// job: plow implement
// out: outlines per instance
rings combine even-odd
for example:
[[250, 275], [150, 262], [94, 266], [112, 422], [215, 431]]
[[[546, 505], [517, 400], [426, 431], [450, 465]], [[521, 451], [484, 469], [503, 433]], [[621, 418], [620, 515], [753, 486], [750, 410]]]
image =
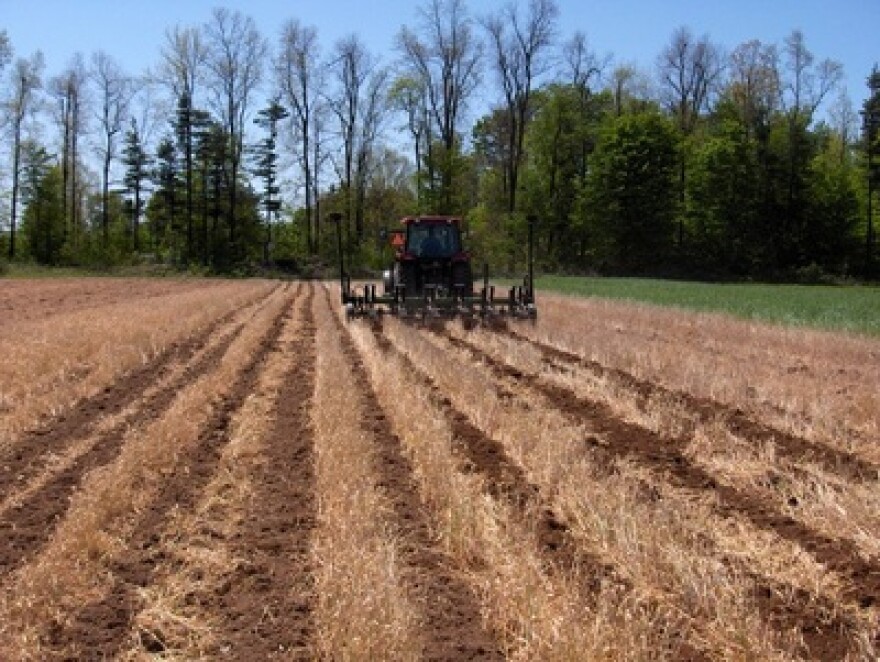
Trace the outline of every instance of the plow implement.
[[533, 219], [529, 220], [528, 272], [520, 285], [504, 289], [497, 288], [489, 282], [488, 265], [484, 266], [481, 285], [476, 289], [472, 272], [470, 254], [463, 248], [460, 218], [451, 216], [420, 216], [401, 219], [402, 228], [388, 233], [387, 238], [394, 252], [394, 261], [384, 273], [381, 287], [375, 283], [353, 284], [346, 271], [340, 229], [338, 239], [341, 297], [347, 319], [388, 315], [416, 320], [460, 318], [466, 321], [487, 321], [495, 319], [536, 319], [533, 267]]

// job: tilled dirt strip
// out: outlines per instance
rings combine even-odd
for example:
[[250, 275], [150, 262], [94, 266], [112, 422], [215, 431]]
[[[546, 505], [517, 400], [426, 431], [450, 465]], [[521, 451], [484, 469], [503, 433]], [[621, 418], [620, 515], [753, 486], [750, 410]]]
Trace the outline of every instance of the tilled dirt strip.
[[668, 388], [637, 377], [625, 371], [605, 366], [600, 363], [526, 336], [507, 327], [503, 332], [510, 338], [528, 343], [538, 349], [547, 363], [553, 365], [559, 363], [577, 365], [602, 378], [607, 378], [637, 394], [644, 409], [651, 399], [662, 398], [678, 403], [689, 409], [699, 422], [704, 423], [719, 421], [740, 438], [756, 443], [773, 442], [776, 455], [796, 463], [816, 463], [829, 472], [850, 480], [859, 481], [876, 480], [880, 474], [880, 467], [854, 454], [780, 430], [752, 418], [744, 411], [707, 398]]
[[[135, 425], [142, 426], [158, 418], [167, 410], [182, 387], [215, 367], [245, 326], [243, 321], [230, 333], [168, 384], [154, 392], [112, 428], [101, 434], [93, 445], [69, 465], [0, 517], [0, 578], [37, 552], [51, 536], [59, 519], [67, 509], [70, 496], [79, 485], [83, 476], [95, 468], [111, 462], [120, 454], [128, 430]], [[139, 370], [136, 378], [127, 378], [102, 392], [83, 409], [77, 426], [75, 418], [66, 419], [62, 428], [73, 432], [88, 431], [100, 415], [115, 412], [141, 396], [143, 389], [162, 379], [163, 375], [171, 370], [171, 362], [177, 359], [185, 360], [203, 348], [209, 341], [210, 333], [214, 332], [234, 315], [234, 311], [213, 324], [204, 332], [181, 343], [154, 369]], [[8, 488], [13, 478], [23, 479], [34, 474], [48, 449], [43, 448], [43, 453], [31, 450], [33, 443], [17, 454], [0, 480], [0, 486]], [[47, 433], [56, 448], [71, 440], [63, 438], [54, 428]], [[18, 467], [26, 459], [30, 459], [26, 465]]]
[[[477, 472], [484, 476], [489, 494], [513, 507], [521, 523], [527, 524], [534, 516], [539, 551], [551, 569], [561, 571], [577, 569], [579, 576], [587, 580], [580, 588], [587, 599], [594, 600], [598, 598], [603, 587], [609, 583], [627, 592], [632, 589], [630, 582], [618, 574], [615, 568], [580, 546], [572, 536], [569, 528], [553, 511], [551, 505], [541, 496], [539, 487], [529, 481], [523, 470], [507, 453], [502, 443], [488, 436], [469, 421], [467, 415], [457, 409], [426, 372], [415, 364], [409, 356], [397, 348], [382, 334], [379, 324], [372, 327], [378, 345], [383, 351], [391, 352], [402, 361], [409, 373], [417, 378], [430, 392], [432, 401], [445, 415], [452, 432], [453, 451], [462, 459], [463, 471]], [[676, 660], [709, 660], [708, 656], [684, 639], [680, 639], [676, 648], [671, 652]]]
[[313, 659], [314, 624], [313, 619], [314, 590], [310, 554], [312, 533], [317, 523], [314, 460], [314, 437], [309, 412], [314, 393], [316, 360], [315, 325], [312, 309], [314, 286], [310, 285], [297, 335], [287, 352], [294, 358], [278, 395], [274, 427], [264, 445], [262, 463], [250, 482], [254, 488], [244, 526], [232, 541], [234, 554], [243, 561], [217, 594], [206, 599], [205, 607], [221, 621], [217, 657], [239, 660], [262, 660], [278, 657], [286, 659]]
[[[845, 540], [828, 538], [792, 518], [779, 513], [759, 497], [731, 486], [721, 485], [706, 471], [690, 462], [683, 453], [687, 440], [665, 437], [615, 417], [606, 405], [583, 398], [563, 388], [546, 382], [536, 375], [527, 373], [497, 360], [476, 345], [446, 332], [442, 335], [455, 346], [465, 349], [488, 366], [498, 377], [523, 383], [541, 393], [556, 407], [574, 421], [585, 424], [594, 434], [603, 437], [603, 444], [590, 437], [585, 441], [610, 458], [619, 457], [634, 460], [660, 475], [666, 475], [670, 483], [677, 487], [712, 493], [717, 499], [714, 509], [722, 517], [742, 515], [758, 528], [774, 532], [782, 538], [800, 545], [829, 568], [850, 581], [842, 592], [844, 597], [863, 608], [869, 608], [880, 596], [880, 567], [861, 558], [853, 544]], [[855, 626], [836, 614], [832, 604], [806, 592], [752, 576], [760, 581], [754, 595], [757, 604], [774, 624], [782, 628], [795, 626], [802, 635], [812, 657], [823, 659], [841, 659], [854, 647], [853, 634]]]
[[[218, 462], [224, 445], [228, 440], [228, 430], [232, 417], [252, 390], [259, 376], [259, 372], [269, 353], [274, 349], [292, 307], [292, 302], [286, 306], [286, 312], [277, 317], [260, 341], [257, 349], [228, 392], [216, 402], [194, 448], [165, 476], [161, 492], [140, 517], [137, 529], [128, 541], [128, 548], [112, 564], [114, 582], [102, 600], [86, 606], [74, 616], [69, 626], [51, 632], [48, 644], [55, 650], [70, 651], [72, 659], [102, 660], [116, 654], [128, 635], [133, 617], [138, 608], [137, 589], [149, 583], [154, 568], [162, 560], [159, 542], [166, 518], [173, 508], [190, 509], [195, 505], [201, 490], [209, 481]], [[146, 635], [142, 644], [151, 652], [161, 652], [164, 647], [162, 642]]]
[[376, 445], [377, 471], [394, 513], [399, 534], [404, 542], [403, 560], [413, 571], [416, 593], [424, 593], [426, 631], [423, 657], [427, 660], [499, 660], [504, 658], [495, 639], [482, 628], [479, 603], [472, 589], [453, 571], [453, 563], [437, 546], [431, 537], [428, 517], [420, 500], [418, 483], [411, 464], [404, 453], [401, 440], [395, 433], [381, 406], [366, 369], [351, 338], [334, 314], [334, 319], [341, 329], [343, 350], [349, 361], [365, 410], [369, 412], [363, 423], [364, 429], [372, 435]]

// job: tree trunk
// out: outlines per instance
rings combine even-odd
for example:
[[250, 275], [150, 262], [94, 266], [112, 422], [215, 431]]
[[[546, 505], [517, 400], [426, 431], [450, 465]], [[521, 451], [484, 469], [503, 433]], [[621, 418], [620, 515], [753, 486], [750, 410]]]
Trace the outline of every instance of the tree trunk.
[[871, 170], [871, 154], [869, 150], [869, 175], [867, 205], [867, 225], [865, 255], [865, 277], [869, 279], [873, 276], [873, 254], [872, 256], [873, 247], [873, 180]]
[[187, 264], [193, 258], [194, 252], [194, 235], [193, 218], [194, 214], [193, 195], [193, 182], [194, 178], [193, 159], [193, 142], [192, 119], [192, 111], [190, 107], [185, 130], [185, 152], [186, 186], [187, 226], [187, 249], [186, 256]]
[[63, 131], [61, 164], [62, 178], [61, 202], [63, 227], [62, 234], [62, 243], [66, 243], [68, 236], [68, 226], [69, 222], [68, 213], [68, 196], [70, 165], [70, 102], [67, 98], [63, 112]]
[[21, 141], [21, 125], [19, 121], [15, 121], [13, 137], [14, 142], [13, 147], [12, 189], [9, 258], [12, 261], [15, 257], [16, 232], [17, 218], [17, 206], [19, 194], [19, 177], [20, 163]]
[[139, 234], [139, 224], [141, 200], [140, 192], [141, 187], [140, 180], [138, 177], [135, 184], [134, 218], [133, 237], [133, 248], [135, 253], [138, 253], [140, 249]]
[[109, 245], [109, 179], [110, 159], [109, 148], [103, 164], [102, 199], [102, 222], [103, 246], [106, 251]]
[[75, 248], [79, 248], [79, 217], [77, 169], [77, 159], [78, 143], [76, 130], [79, 112], [77, 103], [72, 110], [73, 126], [74, 128], [71, 135], [70, 155], [71, 167], [71, 171], [70, 175], [71, 179], [70, 191], [71, 195], [70, 205], [72, 230]]

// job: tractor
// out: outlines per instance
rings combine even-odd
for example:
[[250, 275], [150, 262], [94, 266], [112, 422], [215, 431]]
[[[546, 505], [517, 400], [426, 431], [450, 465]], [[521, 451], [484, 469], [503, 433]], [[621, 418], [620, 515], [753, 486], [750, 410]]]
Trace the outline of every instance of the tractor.
[[462, 218], [455, 216], [427, 215], [403, 217], [400, 228], [382, 234], [393, 251], [393, 261], [383, 273], [382, 293], [378, 295], [376, 284], [369, 283], [354, 289], [345, 270], [340, 229], [338, 235], [342, 298], [347, 318], [390, 314], [405, 318], [463, 317], [472, 320], [503, 316], [530, 319], [536, 319], [533, 283], [533, 219], [529, 219], [529, 271], [521, 286], [510, 288], [505, 297], [495, 298], [495, 287], [488, 282], [488, 266], [484, 264], [482, 286], [476, 293], [470, 254], [463, 245]]

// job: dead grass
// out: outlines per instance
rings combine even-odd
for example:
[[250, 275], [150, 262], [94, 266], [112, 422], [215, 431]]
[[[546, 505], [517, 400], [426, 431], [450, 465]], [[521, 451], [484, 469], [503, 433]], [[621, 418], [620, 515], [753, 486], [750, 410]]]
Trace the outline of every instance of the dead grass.
[[[391, 334], [438, 382], [440, 386], [478, 426], [498, 438], [537, 485], [549, 495], [587, 548], [602, 556], [632, 582], [639, 598], [664, 605], [668, 621], [682, 615], [695, 640], [718, 654], [731, 654], [749, 659], [786, 659], [797, 657], [798, 641], [779, 636], [764, 624], [751, 597], [752, 585], [737, 569], [720, 563], [723, 548], [707, 547], [702, 541], [718, 527], [711, 505], [670, 489], [663, 490], [664, 500], [644, 499], [645, 483], [663, 485], [663, 477], [640, 474], [622, 465], [613, 473], [596, 473], [594, 466], [600, 466], [579, 441], [592, 432], [568, 424], [538, 393], [521, 392], [522, 400], [507, 402], [497, 399], [494, 378], [471, 364], [465, 352], [459, 353], [440, 340], [397, 325], [387, 325]], [[833, 587], [821, 567], [802, 558], [804, 553], [775, 541], [768, 551], [786, 554], [786, 563], [796, 568], [797, 585]], [[739, 530], [739, 543], [759, 556], [762, 549], [752, 531]], [[518, 415], [525, 402], [529, 403], [529, 416]], [[516, 390], [516, 384], [504, 383], [505, 388]], [[730, 526], [723, 526], [724, 534], [731, 536]]]
[[146, 428], [132, 430], [119, 457], [112, 465], [101, 467], [84, 478], [80, 491], [72, 497], [70, 507], [47, 545], [32, 562], [13, 574], [0, 597], [0, 657], [41, 660], [44, 656], [43, 639], [49, 628], [66, 623], [80, 607], [100, 598], [113, 581], [112, 559], [124, 552], [127, 539], [145, 509], [161, 489], [164, 475], [181, 462], [196, 440], [218, 397], [230, 388], [235, 375], [255, 349], [271, 320], [278, 316], [288, 297], [277, 292], [271, 301], [232, 344], [217, 369], [192, 382], [182, 390], [166, 413]]
[[[772, 442], [758, 444], [733, 433], [720, 423], [700, 421], [681, 403], [673, 399], [654, 399], [646, 406], [639, 394], [606, 377], [598, 376], [587, 370], [571, 367], [563, 372], [543, 365], [535, 349], [522, 343], [482, 331], [467, 334], [492, 356], [567, 389], [581, 397], [606, 404], [618, 417], [663, 435], [690, 438], [685, 455], [697, 466], [706, 470], [723, 484], [758, 495], [770, 505], [819, 532], [833, 538], [846, 538], [855, 542], [866, 558], [880, 558], [880, 480], [848, 481], [809, 462], [796, 465], [777, 455]], [[456, 335], [465, 336], [459, 328]]]
[[79, 310], [90, 309], [98, 313], [102, 307], [129, 300], [136, 296], [143, 301], [219, 285], [219, 281], [183, 278], [104, 278], [71, 277], [65, 278], [4, 279], [0, 295], [0, 337], [20, 335], [23, 329], [37, 321]]
[[628, 303], [547, 295], [542, 297], [541, 321], [536, 329], [523, 329], [524, 333], [659, 384], [738, 407], [777, 427], [858, 454], [874, 462], [880, 462], [880, 451], [874, 442], [880, 434], [880, 340], [820, 331], [781, 328], [709, 314], [684, 314], [679, 311]]
[[[538, 550], [534, 529], [504, 504], [489, 497], [479, 476], [464, 474], [451, 449], [451, 432], [442, 413], [433, 406], [419, 381], [408, 378], [402, 365], [395, 358], [379, 353], [368, 331], [355, 325], [353, 335], [370, 370], [374, 386], [418, 474], [423, 498], [433, 516], [437, 536], [480, 595], [485, 620], [500, 636], [511, 660], [656, 659], [659, 650], [673, 650], [669, 634], [656, 626], [657, 615], [631, 598], [614, 599], [615, 587], [604, 589], [595, 603], [584, 598], [579, 587], [587, 579], [579, 576], [576, 568], [560, 568], [548, 574], [547, 563]], [[485, 403], [484, 395], [466, 383], [458, 383], [455, 395]]]
[[[395, 349], [383, 352], [366, 322], [347, 326], [381, 406], [412, 468], [432, 538], [458, 578], [476, 595], [483, 624], [512, 660], [674, 660], [694, 650], [716, 660], [800, 660], [809, 656], [795, 625], [830, 604], [832, 617], [852, 628], [851, 660], [877, 659], [879, 606], [852, 605], [846, 578], [827, 569], [800, 546], [735, 514], [721, 517], [713, 489], [687, 490], [643, 460], [614, 458], [605, 447], [614, 440], [571, 420], [526, 381], [498, 375], [439, 335], [386, 319], [383, 333]], [[239, 320], [249, 320], [213, 370], [193, 377], [155, 421], [133, 423], [117, 459], [85, 476], [48, 543], [0, 584], [0, 659], [43, 660], [78, 653], [53, 649], [50, 635], [105, 596], [117, 580], [113, 564], [128, 554], [135, 532], [163, 494], [169, 474], [185, 465], [211, 417], [291, 296], [279, 291], [249, 308], [272, 284], [239, 282], [156, 290], [149, 303], [94, 293], [56, 313], [50, 302], [68, 297], [66, 289], [51, 290], [35, 315], [0, 328], [0, 352], [15, 358], [0, 366], [0, 460], [30, 428], [233, 310], [236, 320], [215, 330], [204, 350], [148, 388], [143, 398], [168, 385], [231, 333]], [[546, 296], [538, 327], [519, 327], [520, 332], [656, 384], [739, 408], [754, 419], [875, 462], [880, 461], [880, 341], [812, 331], [788, 330], [630, 304]], [[429, 627], [424, 578], [408, 559], [414, 542], [402, 534], [388, 487], [377, 469], [377, 441], [336, 325], [342, 311], [329, 309], [320, 290], [313, 303], [318, 360], [311, 408], [318, 520], [311, 543], [316, 636], [314, 658], [420, 660]], [[156, 659], [143, 645], [152, 637], [164, 642], [163, 659], [204, 659], [223, 655], [224, 619], [211, 599], [243, 565], [241, 537], [285, 381], [303, 322], [302, 306], [263, 365], [254, 390], [234, 415], [214, 472], [189, 509], [172, 509], [159, 530], [157, 565], [136, 597], [139, 606], [120, 659]], [[613, 417], [689, 443], [681, 446], [687, 462], [825, 536], [853, 542], [865, 558], [880, 559], [880, 501], [877, 481], [852, 481], [807, 461], [793, 463], [770, 442], [754, 443], [715, 421], [698, 421], [685, 404], [665, 395], [646, 402], [622, 381], [564, 362], [552, 367], [526, 342], [450, 325], [450, 331], [524, 373], [607, 406]], [[507, 457], [538, 490], [538, 498], [524, 504], [499, 496], [463, 457], [447, 410], [397, 353], [401, 351], [474, 426], [501, 444]], [[0, 497], [0, 517], [89, 450], [96, 437], [139, 410], [137, 404], [101, 420], [86, 438], [73, 439], [62, 454], [45, 456], [45, 468]], [[541, 543], [538, 524], [548, 508], [566, 527], [567, 539], [586, 562], [563, 563]], [[785, 628], [773, 623], [755, 596], [769, 590], [787, 612]], [[291, 595], [303, 589], [291, 579]]]
[[119, 427], [139, 414], [145, 403], [177, 381], [206, 355], [214, 350], [219, 344], [227, 341], [237, 325], [245, 323], [265, 302], [261, 300], [255, 303], [241, 307], [226, 326], [215, 330], [204, 347], [194, 353], [188, 362], [179, 362], [170, 366], [166, 374], [143, 390], [137, 399], [115, 414], [104, 414], [80, 439], [70, 439], [59, 452], [51, 452], [39, 461], [42, 465], [38, 474], [26, 480], [22, 477], [14, 488], [0, 497], [0, 516], [11, 508], [16, 507], [39, 490], [51, 479], [72, 466], [75, 462], [92, 449], [101, 436]]
[[315, 306], [318, 354], [316, 396], [312, 413], [316, 434], [316, 467], [319, 520], [313, 547], [316, 571], [316, 589], [317, 650], [321, 658], [337, 660], [415, 660], [420, 658], [421, 643], [419, 635], [423, 617], [416, 597], [407, 594], [402, 576], [400, 542], [390, 526], [391, 509], [386, 496], [379, 488], [376, 474], [374, 446], [367, 432], [360, 428], [364, 412], [350, 368], [343, 355], [338, 334], [325, 301], [319, 295]]
[[[211, 596], [220, 590], [242, 564], [231, 543], [247, 515], [247, 504], [254, 490], [253, 475], [260, 462], [266, 436], [271, 428], [280, 388], [292, 358], [287, 350], [271, 354], [253, 392], [232, 419], [228, 444], [223, 448], [215, 475], [206, 486], [193, 512], [174, 511], [162, 536], [162, 558], [168, 559], [156, 568], [154, 580], [140, 592], [139, 598], [145, 606], [135, 617], [133, 627], [120, 659], [149, 659], [142, 644], [145, 635], [161, 641], [165, 647], [162, 658], [184, 660], [209, 657], [213, 651], [221, 650], [223, 627], [221, 616], [210, 608]], [[287, 324], [280, 337], [281, 347], [285, 348], [300, 326], [297, 320]]]
[[0, 366], [0, 453], [12, 446], [21, 432], [33, 428], [43, 419], [60, 415], [81, 399], [95, 392], [126, 372], [152, 360], [173, 341], [190, 335], [227, 312], [241, 307], [269, 291], [274, 284], [263, 282], [228, 282], [158, 297], [146, 305], [137, 296], [98, 309], [74, 310], [54, 317], [16, 326], [15, 333], [0, 335], [0, 352], [4, 359]]

